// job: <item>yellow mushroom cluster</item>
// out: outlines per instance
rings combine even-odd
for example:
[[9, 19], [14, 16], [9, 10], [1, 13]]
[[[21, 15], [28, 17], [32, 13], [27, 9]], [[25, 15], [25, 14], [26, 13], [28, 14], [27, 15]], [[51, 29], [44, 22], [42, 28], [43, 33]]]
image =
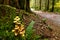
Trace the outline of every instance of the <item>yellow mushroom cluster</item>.
[[20, 35], [25, 36], [25, 29], [23, 24], [21, 24], [19, 16], [17, 16], [14, 18], [15, 28], [11, 31], [15, 33], [15, 36]]

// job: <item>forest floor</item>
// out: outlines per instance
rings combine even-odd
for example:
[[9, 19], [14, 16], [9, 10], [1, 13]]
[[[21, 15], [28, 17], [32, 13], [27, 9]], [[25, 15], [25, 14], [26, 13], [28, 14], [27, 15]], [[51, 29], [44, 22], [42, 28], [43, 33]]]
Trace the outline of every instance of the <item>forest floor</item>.
[[[46, 18], [47, 19], [46, 23], [51, 26], [51, 28], [57, 33], [57, 37], [58, 35], [60, 39], [60, 15], [59, 14], [51, 13], [53, 12], [48, 12], [38, 11], [34, 11], [38, 16], [39, 14], [42, 18]], [[59, 38], [58, 40], [60, 40]], [[56, 40], [57, 40], [57, 39], [56, 38]]]
[[[58, 26], [60, 22], [59, 21], [60, 20], [59, 17], [60, 17], [60, 15], [52, 14], [52, 13], [51, 14], [50, 13], [49, 14], [47, 12], [42, 12], [42, 11], [33, 11], [34, 13], [31, 13], [29, 15], [23, 15], [23, 18], [24, 18], [24, 22], [27, 27], [32, 20], [35, 21], [34, 28], [35, 29], [35, 33], [34, 34], [37, 34], [41, 36], [40, 40], [43, 40], [47, 38], [48, 40], [60, 40], [60, 27]], [[34, 14], [35, 13], [35, 14]], [[58, 22], [59, 22], [59, 23]]]

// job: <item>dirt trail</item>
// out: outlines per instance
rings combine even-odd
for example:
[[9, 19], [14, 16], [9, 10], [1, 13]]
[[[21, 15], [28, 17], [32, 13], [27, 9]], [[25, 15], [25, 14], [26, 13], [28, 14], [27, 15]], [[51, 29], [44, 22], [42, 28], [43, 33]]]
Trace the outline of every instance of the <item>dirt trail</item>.
[[52, 22], [58, 26], [60, 26], [60, 15], [52, 13], [45, 12], [39, 11], [34, 11], [35, 13], [39, 15], [52, 21], [54, 21]]
[[60, 39], [60, 15], [48, 12], [36, 11], [32, 11], [34, 12], [38, 15], [39, 15], [44, 18], [48, 18], [47, 19], [46, 23], [51, 26], [51, 28], [57, 33], [57, 37], [58, 35]]

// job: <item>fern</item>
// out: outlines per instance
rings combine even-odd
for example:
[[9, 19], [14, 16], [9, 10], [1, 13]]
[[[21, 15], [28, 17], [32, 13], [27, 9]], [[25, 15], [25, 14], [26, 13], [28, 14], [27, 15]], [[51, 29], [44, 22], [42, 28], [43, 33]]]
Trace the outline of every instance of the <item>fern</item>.
[[30, 40], [33, 33], [33, 24], [36, 22], [32, 21], [26, 29], [26, 40]]

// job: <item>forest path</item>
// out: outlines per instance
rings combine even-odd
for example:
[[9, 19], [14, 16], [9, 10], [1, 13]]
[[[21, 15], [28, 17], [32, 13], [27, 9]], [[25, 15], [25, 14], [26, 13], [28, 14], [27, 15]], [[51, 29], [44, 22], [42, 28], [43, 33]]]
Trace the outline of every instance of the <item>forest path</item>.
[[42, 17], [46, 18], [51, 21], [53, 21], [54, 24], [58, 26], [60, 26], [60, 15], [52, 13], [39, 11], [34, 11], [34, 12]]
[[60, 25], [60, 15], [52, 12], [46, 12], [40, 11], [36, 11], [33, 9], [31, 9], [33, 12], [43, 17], [51, 20]]
[[57, 37], [58, 35], [60, 39], [60, 15], [59, 14], [55, 14], [50, 12], [46, 12], [38, 11], [32, 11], [41, 17], [44, 18], [48, 19], [47, 20], [46, 22], [49, 26], [50, 24], [50, 27], [57, 33]]
[[38, 15], [38, 17], [43, 19], [44, 18], [48, 19], [46, 20], [46, 24], [50, 25], [48, 27], [52, 28], [54, 32], [54, 34], [59, 38], [57, 40], [59, 39], [60, 40], [60, 15], [53, 12], [46, 12], [48, 11], [45, 12], [40, 10], [38, 11], [34, 9], [31, 8], [31, 11]]

